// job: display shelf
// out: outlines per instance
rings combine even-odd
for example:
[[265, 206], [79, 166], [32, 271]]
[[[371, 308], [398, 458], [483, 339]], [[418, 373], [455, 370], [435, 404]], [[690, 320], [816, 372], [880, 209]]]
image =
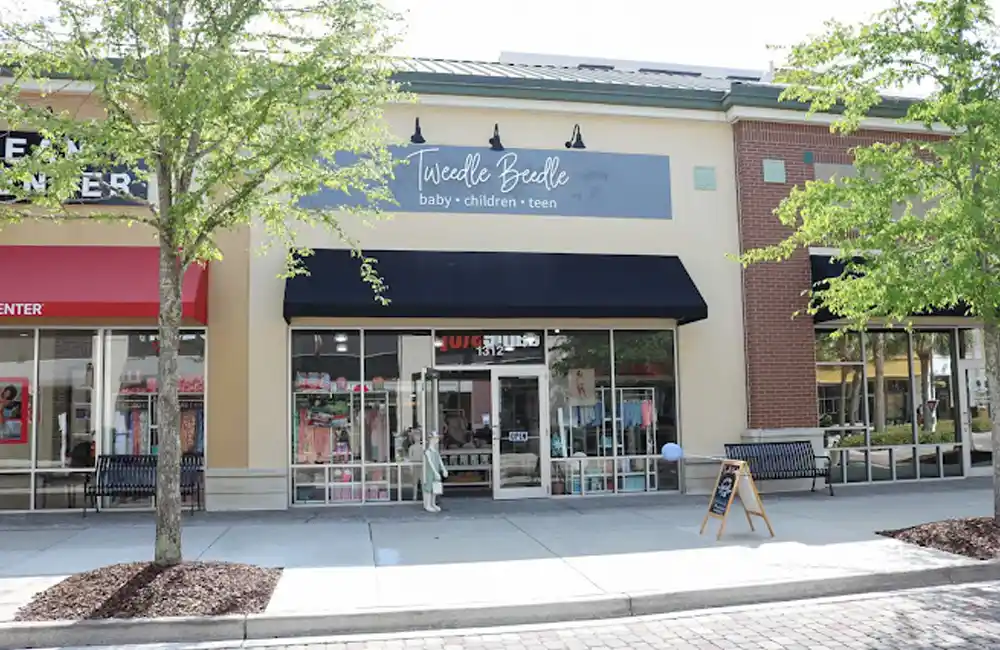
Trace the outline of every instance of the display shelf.
[[[368, 462], [374, 464], [390, 463], [389, 457], [393, 437], [389, 434], [389, 394], [385, 391], [368, 390], [364, 392], [351, 390], [338, 391], [310, 390], [295, 390], [293, 394], [294, 409], [293, 420], [293, 448], [295, 455], [295, 464], [340, 464]], [[368, 428], [376, 420], [381, 430], [375, 445]], [[302, 416], [310, 417], [308, 438], [303, 438]], [[362, 411], [379, 410], [373, 417], [367, 417]], [[379, 458], [371, 459], [372, 449], [377, 449]]]
[[[461, 448], [455, 449], [440, 450], [442, 461], [449, 473], [449, 477], [444, 480], [444, 486], [452, 488], [487, 487], [492, 486], [493, 468], [493, 456], [492, 449], [484, 448], [478, 448], [470, 449]], [[478, 475], [479, 480], [458, 480], [464, 475]]]

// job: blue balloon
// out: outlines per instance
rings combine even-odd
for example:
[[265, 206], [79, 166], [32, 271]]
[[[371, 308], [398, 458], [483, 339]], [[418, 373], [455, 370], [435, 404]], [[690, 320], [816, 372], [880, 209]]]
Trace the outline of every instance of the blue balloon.
[[684, 454], [680, 445], [671, 442], [664, 445], [661, 450], [662, 457], [669, 462], [676, 462], [683, 458]]

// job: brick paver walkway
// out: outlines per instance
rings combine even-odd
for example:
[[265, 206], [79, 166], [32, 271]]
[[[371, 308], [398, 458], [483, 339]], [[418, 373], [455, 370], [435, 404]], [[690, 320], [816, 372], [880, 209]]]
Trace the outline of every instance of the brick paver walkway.
[[[250, 647], [274, 650], [591, 650], [616, 649], [641, 650], [907, 650], [990, 649], [1000, 648], [1000, 583], [985, 583], [977, 585], [959, 586], [657, 616], [618, 620], [485, 630], [435, 632], [400, 635], [302, 640], [290, 644], [253, 642]], [[201, 646], [187, 645], [159, 646], [158, 650], [195, 650]], [[245, 647], [240, 644], [211, 644], [215, 650]]]

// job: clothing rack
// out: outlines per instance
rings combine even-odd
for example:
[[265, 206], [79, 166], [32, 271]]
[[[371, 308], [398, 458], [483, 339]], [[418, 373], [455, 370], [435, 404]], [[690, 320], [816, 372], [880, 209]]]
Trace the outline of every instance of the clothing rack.
[[[156, 454], [158, 446], [158, 433], [159, 421], [157, 409], [158, 393], [120, 393], [116, 400], [112, 444], [112, 448], [108, 452], [118, 454]], [[180, 412], [180, 437], [182, 453], [204, 453], [205, 441], [205, 409], [204, 396], [199, 394], [181, 394], [179, 400]]]
[[[570, 493], [634, 492], [655, 489], [656, 475], [653, 464], [649, 459], [654, 453], [657, 421], [656, 388], [638, 386], [634, 387], [596, 387], [594, 404], [570, 405], [558, 415], [558, 432], [553, 432], [552, 458], [578, 458], [575, 463], [563, 463], [570, 471], [567, 489]], [[614, 423], [618, 427], [618, 440], [614, 440]], [[614, 397], [614, 410], [607, 408]]]
[[[318, 501], [330, 503], [356, 501], [382, 501], [390, 500], [390, 469], [376, 466], [391, 464], [394, 447], [390, 429], [390, 395], [385, 390], [366, 390], [362, 404], [362, 392], [352, 390], [332, 392], [312, 390], [294, 392], [293, 435], [293, 462], [297, 465], [357, 466], [325, 472], [325, 479], [296, 484], [296, 490], [323, 491]], [[362, 457], [372, 467], [361, 470]]]

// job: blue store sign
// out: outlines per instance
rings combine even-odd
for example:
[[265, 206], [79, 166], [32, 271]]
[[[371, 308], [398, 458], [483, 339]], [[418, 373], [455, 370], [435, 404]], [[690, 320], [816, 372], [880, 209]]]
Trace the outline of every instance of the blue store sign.
[[[421, 146], [394, 149], [393, 154], [408, 161], [395, 167], [395, 178], [388, 184], [399, 206], [383, 206], [388, 212], [498, 213], [564, 216], [672, 219], [669, 156], [526, 149], [495, 151], [482, 147]], [[330, 189], [323, 189], [318, 193], [302, 199], [300, 205], [305, 208], [320, 209], [360, 203], [358, 199]]]

